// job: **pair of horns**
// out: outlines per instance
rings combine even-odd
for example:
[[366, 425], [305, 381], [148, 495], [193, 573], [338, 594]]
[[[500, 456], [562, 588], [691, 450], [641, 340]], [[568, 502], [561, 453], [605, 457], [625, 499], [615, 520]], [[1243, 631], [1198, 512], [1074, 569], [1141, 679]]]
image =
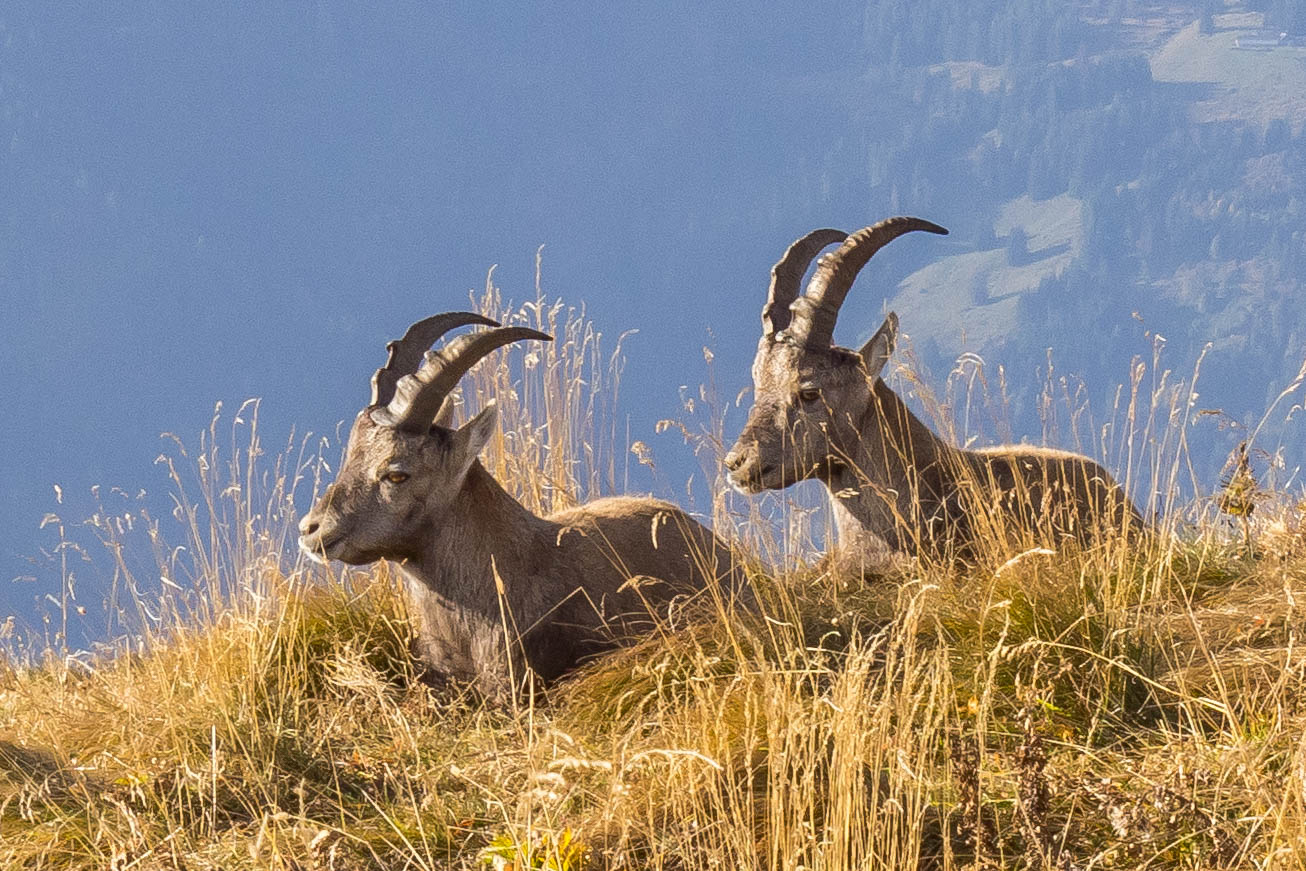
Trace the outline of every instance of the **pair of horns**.
[[[772, 336], [783, 330], [798, 346], [814, 348], [827, 348], [833, 344], [833, 331], [840, 308], [858, 273], [878, 250], [903, 234], [917, 230], [946, 235], [947, 229], [928, 221], [912, 217], [892, 217], [850, 235], [831, 229], [815, 230], [794, 242], [772, 269], [768, 300], [762, 312], [764, 336]], [[810, 263], [823, 248], [840, 242], [840, 247], [820, 260], [804, 294], [799, 296], [800, 282]]]
[[[371, 415], [377, 423], [415, 432], [425, 432], [432, 424], [444, 401], [463, 375], [485, 356], [501, 346], [523, 339], [553, 340], [548, 334], [524, 327], [503, 327], [495, 320], [470, 312], [452, 312], [432, 316], [413, 324], [399, 340], [387, 343], [388, 360], [372, 377]], [[472, 324], [493, 327], [489, 330], [459, 336], [439, 350], [428, 350], [437, 340], [452, 329]]]

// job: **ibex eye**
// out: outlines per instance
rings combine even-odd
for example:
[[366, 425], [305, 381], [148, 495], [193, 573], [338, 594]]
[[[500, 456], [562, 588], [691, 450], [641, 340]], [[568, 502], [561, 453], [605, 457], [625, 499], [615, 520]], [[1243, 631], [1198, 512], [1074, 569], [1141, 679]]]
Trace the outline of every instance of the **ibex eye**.
[[817, 388], [801, 388], [798, 393], [799, 399], [803, 402], [807, 403], [814, 402], [820, 398], [822, 392]]
[[384, 480], [393, 484], [400, 484], [407, 480], [410, 476], [406, 473], [398, 471], [392, 471], [386, 473], [383, 477]]

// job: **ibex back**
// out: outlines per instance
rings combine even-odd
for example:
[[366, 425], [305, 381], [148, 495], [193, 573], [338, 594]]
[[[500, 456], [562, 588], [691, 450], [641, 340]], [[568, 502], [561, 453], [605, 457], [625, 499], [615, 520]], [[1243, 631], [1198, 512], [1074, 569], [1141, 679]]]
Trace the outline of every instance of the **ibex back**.
[[[898, 323], [893, 312], [859, 352], [835, 346], [832, 335], [838, 311], [858, 272], [878, 249], [904, 233], [920, 230], [944, 235], [948, 231], [927, 221], [900, 216], [849, 235], [835, 230], [816, 230], [795, 242], [773, 269], [769, 298], [763, 310], [763, 333], [753, 365], [754, 402], [745, 427], [725, 460], [733, 486], [748, 493], [784, 488], [804, 479], [819, 479], [829, 487], [837, 527], [839, 563], [872, 567], [884, 561], [886, 550], [943, 557], [972, 555], [984, 544], [1023, 546], [1033, 543], [1056, 544], [1068, 537], [1085, 544], [1104, 531], [1131, 532], [1142, 528], [1141, 517], [1109, 473], [1093, 460], [1078, 454], [1022, 445], [1007, 445], [972, 451], [958, 448], [937, 437], [880, 377], [894, 348]], [[802, 276], [821, 249], [839, 242], [839, 249], [821, 258], [803, 296], [798, 294]]]
[[[300, 524], [300, 549], [314, 558], [362, 565], [381, 559], [395, 560], [406, 582], [421, 655], [438, 675], [474, 681], [485, 695], [500, 700], [520, 686], [528, 671], [547, 681], [575, 667], [585, 657], [648, 632], [673, 600], [710, 589], [729, 598], [745, 584], [724, 543], [674, 505], [647, 498], [604, 498], [546, 517], [535, 516], [504, 490], [477, 459], [496, 427], [496, 410], [492, 403], [458, 429], [436, 423], [443, 403], [464, 373], [493, 349], [519, 339], [550, 340], [547, 335], [521, 327], [505, 327], [473, 313], [445, 313], [414, 324], [401, 341], [390, 343], [388, 363], [374, 375], [372, 401], [355, 419], [340, 474]], [[425, 352], [444, 332], [471, 323], [496, 328], [460, 336], [438, 352]]]

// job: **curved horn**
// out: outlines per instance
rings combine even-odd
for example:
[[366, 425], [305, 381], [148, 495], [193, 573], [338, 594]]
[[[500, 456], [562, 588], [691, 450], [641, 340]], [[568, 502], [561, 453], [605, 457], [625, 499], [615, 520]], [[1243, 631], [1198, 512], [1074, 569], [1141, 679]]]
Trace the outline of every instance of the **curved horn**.
[[826, 348], [833, 344], [833, 331], [839, 310], [859, 271], [879, 249], [903, 234], [918, 230], [944, 235], [948, 233], [947, 229], [928, 221], [912, 217], [893, 217], [858, 231], [846, 239], [836, 251], [821, 258], [804, 294], [789, 305], [793, 315], [793, 325], [789, 331], [799, 345]]
[[799, 294], [801, 280], [811, 262], [821, 250], [829, 245], [843, 242], [847, 237], [847, 233], [832, 229], [819, 229], [811, 232], [791, 244], [782, 257], [772, 268], [767, 302], [762, 311], [763, 335], [770, 336], [788, 327], [792, 316], [789, 307]]
[[396, 386], [400, 379], [417, 371], [425, 353], [439, 338], [449, 331], [464, 325], [475, 324], [498, 327], [498, 322], [476, 313], [468, 312], [449, 312], [432, 316], [417, 322], [410, 326], [402, 338], [387, 344], [388, 358], [386, 364], [375, 372], [372, 379], [372, 393], [369, 406], [386, 406], [394, 398]]
[[444, 400], [464, 374], [489, 353], [502, 346], [523, 339], [553, 340], [548, 334], [524, 327], [500, 327], [495, 329], [460, 336], [438, 351], [428, 351], [420, 367], [416, 372], [399, 379], [392, 399], [385, 408], [375, 410], [372, 415], [375, 422], [413, 432], [424, 432], [429, 429]]

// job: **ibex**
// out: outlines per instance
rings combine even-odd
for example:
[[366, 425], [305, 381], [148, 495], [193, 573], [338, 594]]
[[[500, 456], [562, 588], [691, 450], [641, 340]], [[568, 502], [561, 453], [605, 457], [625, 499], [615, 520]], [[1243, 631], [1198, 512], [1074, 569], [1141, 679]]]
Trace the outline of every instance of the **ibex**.
[[[390, 343], [387, 364], [373, 375], [371, 402], [355, 418], [339, 475], [300, 523], [300, 549], [320, 562], [329, 558], [356, 565], [383, 559], [395, 561], [404, 580], [416, 625], [418, 653], [438, 676], [472, 681], [483, 694], [499, 701], [522, 685], [528, 669], [546, 682], [575, 667], [582, 659], [647, 631], [673, 599], [712, 588], [727, 597], [743, 590], [743, 576], [722, 541], [675, 506], [649, 498], [608, 497], [545, 517], [535, 516], [502, 488], [477, 459], [496, 427], [496, 408], [492, 402], [459, 428], [447, 428], [441, 407], [460, 379], [478, 360], [505, 344], [523, 339], [552, 340], [549, 335], [523, 327], [506, 327], [474, 313], [444, 313], [413, 324], [401, 340]], [[471, 323], [494, 328], [459, 336], [437, 351], [426, 351], [445, 332]]]
[[[801, 480], [819, 479], [829, 488], [839, 544], [836, 564], [883, 562], [885, 545], [897, 552], [942, 557], [975, 555], [987, 536], [1015, 534], [1014, 538], [1055, 544], [1067, 536], [1086, 543], [1104, 529], [1132, 532], [1142, 528], [1142, 518], [1110, 474], [1096, 462], [1078, 454], [1022, 445], [1006, 445], [974, 450], [959, 449], [936, 436], [880, 377], [894, 348], [898, 322], [893, 312], [859, 352], [833, 345], [833, 331], [839, 309], [858, 273], [877, 250], [904, 233], [917, 230], [946, 235], [945, 228], [917, 218], [895, 217], [849, 235], [833, 229], [816, 230], [795, 242], [773, 268], [768, 300], [762, 312], [763, 332], [752, 368], [754, 400], [747, 422], [725, 462], [733, 486], [748, 493], [785, 488]], [[799, 284], [813, 258], [826, 246], [837, 243], [841, 247], [821, 258], [802, 296]]]

